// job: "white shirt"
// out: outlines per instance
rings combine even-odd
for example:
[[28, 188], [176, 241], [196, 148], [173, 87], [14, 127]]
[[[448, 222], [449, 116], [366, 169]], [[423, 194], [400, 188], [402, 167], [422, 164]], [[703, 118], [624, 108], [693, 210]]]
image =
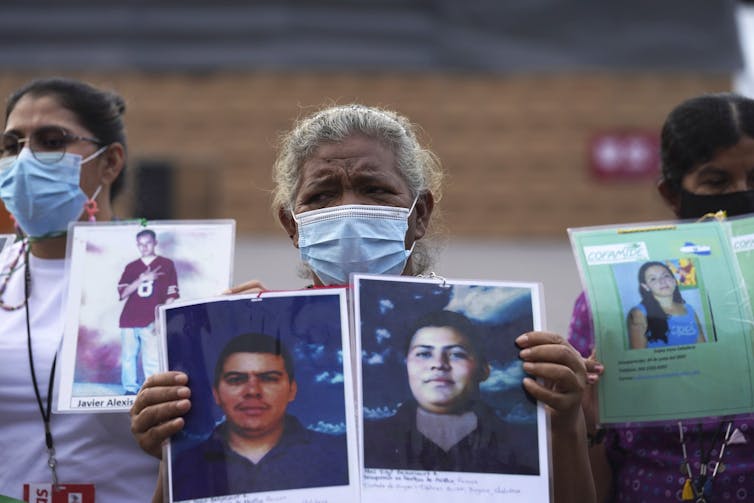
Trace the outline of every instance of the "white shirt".
[[[158, 475], [158, 462], [139, 449], [130, 432], [128, 413], [84, 414], [53, 414], [50, 421], [58, 463], [57, 471], [60, 483], [94, 483], [97, 503], [138, 503], [150, 501]], [[25, 308], [12, 311], [0, 310], [0, 457], [0, 494], [22, 499], [23, 483], [52, 483], [51, 473], [48, 467], [43, 421], [35, 396], [29, 364]], [[46, 260], [30, 256], [31, 296], [29, 303], [34, 369], [45, 408], [51, 365], [62, 335], [63, 318], [61, 314], [64, 289], [64, 260]], [[7, 305], [16, 305], [24, 301], [24, 274], [22, 257], [18, 269], [13, 273], [1, 299]], [[17, 243], [5, 249], [0, 258], [0, 285], [4, 280], [10, 263], [19, 253], [21, 246]]]

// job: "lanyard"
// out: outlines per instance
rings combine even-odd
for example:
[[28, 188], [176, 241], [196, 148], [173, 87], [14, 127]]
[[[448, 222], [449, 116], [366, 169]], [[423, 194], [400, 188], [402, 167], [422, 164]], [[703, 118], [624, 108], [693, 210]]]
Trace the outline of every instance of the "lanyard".
[[682, 501], [693, 501], [697, 503], [706, 503], [712, 495], [712, 484], [718, 473], [722, 465], [722, 459], [725, 451], [725, 447], [730, 439], [732, 425], [732, 421], [728, 423], [711, 476], [708, 475], [708, 466], [714, 445], [724, 429], [724, 422], [719, 423], [717, 431], [713, 437], [708, 451], [705, 450], [703, 439], [703, 434], [701, 424], [698, 425], [700, 440], [700, 463], [699, 476], [694, 478], [692, 472], [688, 457], [682, 423], [678, 422], [680, 442], [682, 447], [683, 457], [683, 462], [681, 466], [682, 473], [685, 471], [688, 476], [684, 484], [682, 492]]
[[15, 259], [11, 263], [0, 287], [0, 308], [6, 311], [14, 311], [26, 305], [28, 298], [28, 290], [26, 293], [24, 301], [20, 304], [16, 305], [9, 305], [4, 303], [2, 297], [5, 292], [10, 279], [13, 274], [17, 269], [18, 262], [23, 255], [25, 258], [25, 262], [28, 261], [28, 249], [29, 245], [27, 240], [23, 240], [21, 244], [19, 252]]
[[27, 334], [27, 345], [32, 381], [38, 406], [44, 423], [45, 435], [45, 442], [48, 454], [48, 466], [51, 470], [53, 485], [58, 485], [57, 466], [53, 437], [50, 427], [53, 384], [57, 355], [54, 356], [50, 373], [46, 401], [46, 406], [44, 406], [38, 384], [34, 365], [31, 335], [29, 300], [31, 280], [28, 255], [27, 255], [24, 268], [24, 300]]

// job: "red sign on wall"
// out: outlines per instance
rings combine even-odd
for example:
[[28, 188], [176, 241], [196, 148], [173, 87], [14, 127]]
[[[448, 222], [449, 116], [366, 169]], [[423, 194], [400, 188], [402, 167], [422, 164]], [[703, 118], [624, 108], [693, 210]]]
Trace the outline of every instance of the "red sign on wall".
[[635, 131], [622, 132], [606, 132], [597, 134], [589, 142], [589, 155], [590, 171], [594, 177], [605, 180], [646, 179], [655, 179], [660, 172], [659, 135], [653, 132]]

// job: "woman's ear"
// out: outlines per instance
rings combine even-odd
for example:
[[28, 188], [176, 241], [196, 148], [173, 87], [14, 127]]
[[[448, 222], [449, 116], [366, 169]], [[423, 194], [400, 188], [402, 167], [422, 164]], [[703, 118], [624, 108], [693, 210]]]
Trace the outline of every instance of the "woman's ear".
[[292, 240], [294, 247], [298, 248], [298, 232], [297, 225], [290, 211], [282, 206], [278, 208], [278, 216], [279, 220], [284, 228], [288, 234], [289, 238]]
[[417, 198], [414, 209], [415, 217], [415, 223], [413, 233], [413, 241], [416, 241], [420, 239], [426, 234], [429, 224], [434, 206], [434, 197], [431, 191], [423, 191]]
[[677, 188], [673, 187], [669, 181], [664, 178], [657, 183], [657, 189], [661, 196], [671, 208], [676, 216], [680, 216], [680, 192]]
[[104, 162], [104, 166], [101, 174], [100, 183], [103, 185], [110, 186], [118, 177], [122, 171], [125, 165], [125, 151], [123, 145], [116, 142], [117, 143], [110, 144], [102, 154], [102, 158]]

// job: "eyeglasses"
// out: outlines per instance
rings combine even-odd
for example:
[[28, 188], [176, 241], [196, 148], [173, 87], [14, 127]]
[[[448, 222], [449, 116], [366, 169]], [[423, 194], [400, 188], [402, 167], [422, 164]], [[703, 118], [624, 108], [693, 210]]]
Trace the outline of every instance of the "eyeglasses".
[[78, 141], [86, 141], [99, 146], [104, 145], [100, 140], [73, 134], [58, 126], [44, 126], [34, 130], [27, 138], [22, 138], [13, 133], [3, 133], [0, 140], [0, 158], [15, 156], [19, 155], [24, 143], [27, 144], [33, 155], [37, 160], [46, 164], [52, 164], [61, 159], [66, 152], [68, 146]]

